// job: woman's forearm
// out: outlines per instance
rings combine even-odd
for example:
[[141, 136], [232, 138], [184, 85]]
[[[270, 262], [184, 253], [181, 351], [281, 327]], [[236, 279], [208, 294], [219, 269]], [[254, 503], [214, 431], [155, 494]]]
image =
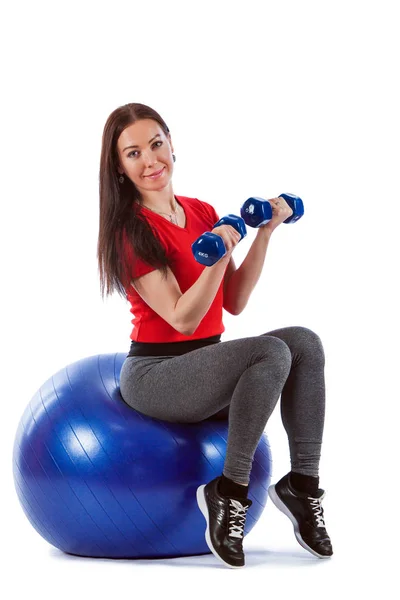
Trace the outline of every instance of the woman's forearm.
[[241, 313], [247, 304], [249, 298], [259, 279], [264, 263], [269, 242], [272, 232], [263, 228], [259, 228], [247, 255], [240, 266], [230, 277], [227, 284], [227, 289], [224, 299], [224, 303], [232, 314], [237, 315]]
[[212, 266], [206, 267], [195, 282], [179, 299], [175, 306], [176, 320], [179, 324], [181, 329], [188, 336], [193, 334], [208, 311], [219, 289], [229, 262], [230, 257], [224, 257]]

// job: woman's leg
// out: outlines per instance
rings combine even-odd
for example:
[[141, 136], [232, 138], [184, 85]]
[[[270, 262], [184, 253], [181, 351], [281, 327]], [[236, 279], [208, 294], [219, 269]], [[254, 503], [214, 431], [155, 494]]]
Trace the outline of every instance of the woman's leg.
[[[258, 336], [223, 342], [176, 357], [128, 358], [121, 369], [120, 390], [125, 401], [139, 411], [159, 419], [176, 422], [198, 422], [229, 408], [229, 424], [227, 450], [223, 473], [228, 478], [244, 485], [248, 484], [255, 450], [269, 418], [282, 392], [282, 419], [289, 438], [292, 468], [299, 469], [299, 474], [317, 474], [324, 419], [325, 391], [323, 374], [324, 356], [321, 341], [312, 331], [301, 327], [290, 327], [272, 331]], [[206, 540], [213, 553], [230, 566], [243, 566], [244, 562], [242, 543], [245, 514], [251, 503], [249, 499], [239, 500], [229, 495], [225, 501], [218, 484], [220, 477], [197, 489], [197, 501], [207, 521]], [[307, 493], [301, 497], [293, 493], [286, 475], [285, 477], [268, 491], [274, 502], [295, 524], [296, 539], [308, 550], [320, 557], [332, 555], [332, 548], [322, 518], [323, 512], [320, 504], [323, 490], [318, 490], [318, 497], [310, 499]], [[316, 527], [309, 527], [314, 518]], [[220, 524], [229, 522], [229, 529]]]
[[223, 342], [195, 350], [180, 356], [168, 357], [128, 357], [122, 367], [120, 375], [120, 393], [128, 404], [140, 412], [161, 420], [185, 423], [199, 422], [208, 418], [229, 405], [229, 423], [227, 449], [223, 473], [226, 477], [244, 485], [248, 485], [254, 454], [267, 422], [278, 401], [289, 374], [292, 362], [292, 355], [286, 343], [276, 337], [266, 335]]
[[272, 501], [291, 521], [294, 527], [295, 536], [300, 545], [318, 558], [329, 558], [333, 553], [332, 544], [325, 525], [322, 501], [326, 492], [319, 487], [319, 479], [318, 475], [325, 413], [325, 384], [324, 375], [325, 355], [320, 338], [312, 330], [302, 327], [288, 327], [263, 334], [268, 337], [275, 336], [286, 343], [292, 355], [292, 368], [282, 391], [281, 402], [281, 413], [283, 423], [288, 435], [291, 461], [291, 471], [285, 475], [276, 483], [270, 486], [268, 492]]
[[311, 330], [304, 327], [295, 326], [274, 330], [261, 335], [266, 336], [274, 336], [284, 341], [290, 350], [292, 359], [291, 370], [282, 391], [281, 400], [281, 414], [283, 424], [288, 436], [292, 471], [298, 473], [318, 478], [325, 413], [325, 380], [324, 373], [325, 357], [322, 343], [318, 335]]

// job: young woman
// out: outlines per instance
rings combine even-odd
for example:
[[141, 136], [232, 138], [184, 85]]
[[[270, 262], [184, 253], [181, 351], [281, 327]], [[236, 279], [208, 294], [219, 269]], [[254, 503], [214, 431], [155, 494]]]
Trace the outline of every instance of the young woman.
[[[209, 203], [194, 198], [174, 195], [172, 184], [174, 149], [169, 129], [159, 114], [147, 105], [132, 103], [117, 108], [108, 118], [103, 133], [100, 170], [100, 218], [98, 256], [102, 293], [115, 290], [130, 302], [133, 316], [130, 351], [120, 372], [120, 389], [123, 399], [136, 410], [151, 417], [171, 422], [192, 423], [211, 418], [229, 418], [229, 433], [223, 473], [197, 489], [197, 502], [207, 522], [206, 537], [211, 552], [226, 565], [233, 568], [244, 566], [243, 537], [246, 514], [252, 502], [246, 497], [254, 453], [271, 414], [281, 395], [281, 416], [289, 441], [291, 470], [268, 489], [271, 499], [292, 521], [297, 541], [315, 556], [323, 558], [332, 556], [332, 546], [325, 526], [321, 502], [326, 492], [319, 488], [319, 467], [325, 412], [324, 350], [319, 335], [304, 327], [292, 326], [241, 339], [221, 342], [223, 308], [235, 316], [242, 312], [260, 276], [271, 234], [293, 212], [282, 197], [272, 199], [273, 218], [260, 228], [243, 263], [237, 270], [231, 254], [241, 236], [229, 224], [213, 228], [220, 217]], [[222, 236], [227, 253], [210, 268], [202, 265], [193, 258], [191, 244], [207, 230]]]

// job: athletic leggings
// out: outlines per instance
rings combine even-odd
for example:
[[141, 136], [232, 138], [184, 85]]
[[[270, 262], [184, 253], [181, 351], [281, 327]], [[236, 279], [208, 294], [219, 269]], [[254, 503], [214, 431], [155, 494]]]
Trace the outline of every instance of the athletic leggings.
[[227, 447], [223, 475], [237, 482], [248, 485], [255, 451], [271, 414], [281, 395], [281, 418], [289, 440], [291, 470], [303, 474], [318, 477], [325, 412], [325, 378], [324, 374], [325, 356], [320, 338], [311, 330], [297, 325], [271, 331], [258, 336], [220, 342], [176, 356], [128, 356], [120, 369], [120, 391], [125, 402], [139, 412], [160, 420], [182, 423], [193, 423], [212, 418], [229, 418]]

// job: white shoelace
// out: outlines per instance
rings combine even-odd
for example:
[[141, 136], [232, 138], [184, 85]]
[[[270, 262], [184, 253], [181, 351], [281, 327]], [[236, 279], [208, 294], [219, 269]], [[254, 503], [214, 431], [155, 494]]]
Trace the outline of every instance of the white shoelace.
[[[230, 499], [230, 505], [229, 512], [230, 516], [229, 525], [229, 535], [232, 537], [242, 538], [244, 534], [243, 532], [246, 516], [247, 506], [243, 506], [238, 500]], [[237, 520], [237, 522], [234, 521]]]
[[321, 505], [323, 497], [324, 499], [325, 494], [320, 498], [314, 498], [310, 496], [309, 497], [311, 507], [314, 512], [317, 522], [317, 526], [320, 527], [325, 527], [324, 518], [323, 520], [322, 511], [322, 507]]

